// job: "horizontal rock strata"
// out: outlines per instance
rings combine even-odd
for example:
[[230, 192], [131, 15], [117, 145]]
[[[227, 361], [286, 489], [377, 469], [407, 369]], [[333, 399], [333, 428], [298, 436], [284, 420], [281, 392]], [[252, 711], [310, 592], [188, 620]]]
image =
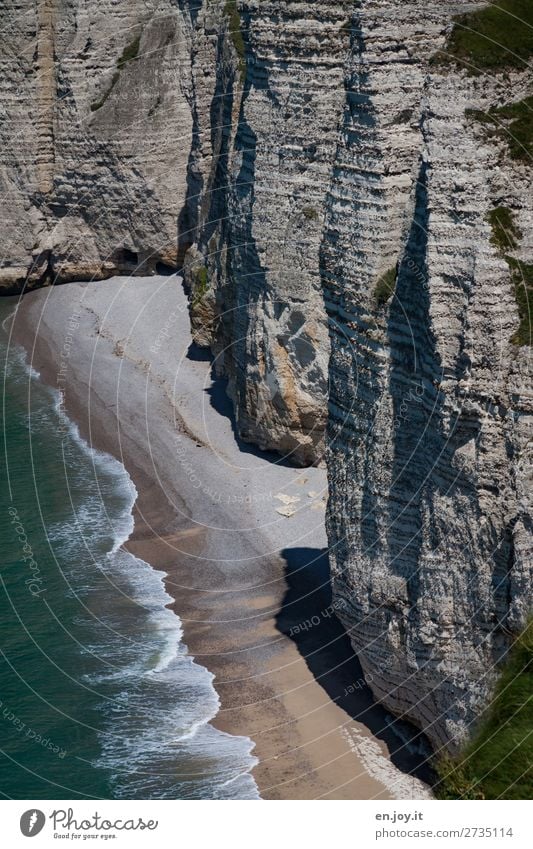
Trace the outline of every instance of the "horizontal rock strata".
[[511, 341], [520, 321], [509, 265], [495, 244], [490, 222], [491, 210], [509, 207], [525, 237], [516, 255], [531, 261], [532, 205], [528, 166], [510, 160], [505, 142], [487, 141], [468, 111], [518, 97], [529, 81], [517, 72], [511, 83], [501, 75], [470, 75], [457, 67], [427, 62], [444, 41], [447, 20], [458, 4], [362, 2], [354, 29], [353, 55], [346, 82], [347, 100], [329, 197], [322, 249], [322, 271], [331, 331], [328, 528], [336, 597], [344, 602], [342, 616], [375, 694], [392, 710], [417, 722], [436, 745], [455, 749], [464, 741], [490, 694], [500, 661], [523, 623], [531, 603], [531, 488], [530, 484], [532, 397], [527, 372], [530, 348]]

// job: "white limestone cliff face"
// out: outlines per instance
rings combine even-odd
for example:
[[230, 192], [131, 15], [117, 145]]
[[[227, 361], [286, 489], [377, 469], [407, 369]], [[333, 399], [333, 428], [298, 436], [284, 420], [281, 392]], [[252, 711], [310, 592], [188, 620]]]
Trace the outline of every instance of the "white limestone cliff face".
[[[228, 25], [217, 56], [218, 82], [210, 115], [217, 120], [210, 125], [211, 141], [198, 167], [204, 173], [193, 194], [198, 202], [188, 259], [192, 302], [191, 314], [196, 341], [213, 349], [217, 370], [228, 377], [240, 436], [267, 449], [274, 449], [295, 463], [305, 465], [321, 462], [327, 403], [328, 336], [319, 275], [319, 252], [330, 171], [335, 152], [339, 118], [342, 114], [344, 65], [349, 48], [349, 10], [346, 3], [266, 0], [247, 0], [237, 4], [240, 14], [228, 18]], [[242, 29], [240, 52], [234, 29], [236, 20]]]
[[[434, 745], [456, 749], [470, 733], [491, 692], [499, 662], [531, 609], [531, 430], [533, 403], [528, 366], [531, 348], [510, 342], [520, 322], [509, 266], [493, 243], [487, 216], [497, 206], [511, 209], [524, 236], [516, 255], [529, 263], [533, 259], [531, 169], [510, 159], [505, 141], [489, 141], [465, 112], [524, 97], [529, 81], [523, 74], [470, 76], [453, 66], [428, 65], [428, 59], [443, 42], [446, 20], [459, 4], [406, 2], [401, 7], [377, 1], [361, 3], [347, 76], [347, 100], [328, 202], [322, 250], [322, 269], [332, 341], [328, 443], [329, 499], [327, 519], [335, 597], [342, 600], [342, 617], [375, 695], [395, 713], [403, 714], [425, 730]], [[393, 297], [383, 293], [383, 274], [392, 268]]]
[[[348, 45], [345, 4], [229, 2], [222, 0], [160, 0], [99, 3], [21, 0], [8, 6], [3, 21], [5, 36], [0, 47], [2, 122], [0, 128], [0, 190], [9, 209], [0, 247], [0, 287], [4, 293], [77, 279], [92, 279], [118, 273], [148, 273], [164, 266], [199, 265], [210, 268], [199, 299], [193, 298], [191, 315], [197, 341], [212, 343], [219, 370], [228, 376], [241, 436], [266, 448], [273, 448], [301, 465], [320, 461], [326, 417], [328, 340], [318, 267], [323, 209], [342, 101], [342, 67]], [[240, 48], [241, 26], [247, 43]]]
[[141, 265], [140, 273], [150, 273], [158, 262], [176, 267], [176, 221], [184, 202], [192, 120], [188, 97], [190, 82], [190, 24], [179, 3], [163, 0], [88, 3], [84, 0], [13, 1], [3, 6], [0, 51], [0, 191], [5, 211], [0, 249], [0, 287], [4, 292], [49, 283], [129, 273]]

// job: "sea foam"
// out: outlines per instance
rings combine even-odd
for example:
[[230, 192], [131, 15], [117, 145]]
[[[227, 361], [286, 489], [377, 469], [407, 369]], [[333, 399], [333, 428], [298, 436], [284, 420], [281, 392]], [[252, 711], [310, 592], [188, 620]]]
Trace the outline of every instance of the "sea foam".
[[[182, 622], [168, 606], [173, 600], [165, 589], [165, 575], [123, 548], [134, 528], [133, 509], [138, 493], [124, 466], [118, 460], [91, 447], [81, 435], [78, 426], [65, 414], [61, 392], [49, 388], [50, 405], [28, 415], [28, 429], [42, 432], [53, 416], [61, 425], [65, 486], [71, 505], [68, 518], [49, 525], [45, 532], [65, 578], [65, 592], [73, 595], [83, 608], [74, 622], [86, 635], [80, 650], [92, 663], [91, 670], [82, 674], [84, 686], [99, 697], [95, 709], [101, 720], [97, 724], [100, 749], [91, 762], [94, 769], [107, 772], [115, 798], [234, 798], [259, 799], [258, 789], [250, 772], [257, 761], [251, 753], [254, 745], [250, 738], [228, 735], [210, 725], [220, 706], [211, 673], [193, 660], [184, 644]], [[35, 381], [39, 376], [18, 350], [11, 378]]]

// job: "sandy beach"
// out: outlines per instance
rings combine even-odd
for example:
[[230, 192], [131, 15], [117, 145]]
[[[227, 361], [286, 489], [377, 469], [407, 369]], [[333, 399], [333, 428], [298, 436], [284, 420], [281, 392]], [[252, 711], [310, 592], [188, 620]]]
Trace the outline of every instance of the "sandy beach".
[[14, 340], [26, 347], [32, 365], [46, 382], [62, 391], [65, 409], [92, 447], [109, 452], [123, 462], [137, 489], [134, 535], [127, 544], [131, 551], [167, 574], [167, 586], [184, 627], [184, 638], [191, 654], [214, 674], [221, 707], [213, 724], [227, 732], [251, 737], [259, 763], [253, 773], [263, 799], [422, 799], [432, 795], [425, 783], [408, 774], [418, 761], [389, 727], [390, 718], [380, 706], [374, 704], [347, 637], [335, 617], [330, 598], [324, 520], [327, 487], [325, 469], [297, 469], [275, 455], [267, 455], [236, 439], [231, 405], [222, 379], [215, 378], [208, 356], [191, 346], [186, 298], [178, 277], [122, 278], [50, 288], [24, 296], [12, 325]]

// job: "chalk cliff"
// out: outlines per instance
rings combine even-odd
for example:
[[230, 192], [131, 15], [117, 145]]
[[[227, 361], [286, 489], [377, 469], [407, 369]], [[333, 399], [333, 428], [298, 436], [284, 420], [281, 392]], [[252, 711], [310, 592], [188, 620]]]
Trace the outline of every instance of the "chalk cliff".
[[[418, 723], [437, 746], [459, 747], [491, 693], [497, 666], [531, 607], [531, 426], [533, 414], [528, 313], [533, 272], [533, 217], [528, 116], [533, 108], [526, 41], [479, 70], [452, 26], [453, 16], [483, 6], [461, 0], [326, 0], [102, 0], [96, 5], [79, 0], [11, 1], [4, 14], [6, 31], [0, 47], [0, 187], [7, 211], [0, 245], [0, 285], [5, 292], [70, 280], [184, 267], [194, 339], [213, 351], [217, 372], [226, 376], [241, 437], [303, 465], [322, 462], [326, 424], [330, 493], [327, 519], [334, 588], [344, 622], [375, 693], [388, 707]], [[504, 0], [527, 10], [524, 0]]]
[[436, 745], [457, 748], [472, 728], [491, 691], [498, 664], [531, 608], [531, 440], [532, 406], [529, 327], [524, 315], [525, 277], [531, 286], [532, 234], [531, 162], [526, 149], [513, 158], [503, 117], [496, 133], [487, 133], [486, 118], [491, 109], [525, 97], [532, 77], [522, 69], [493, 69], [491, 73], [471, 73], [447, 57], [444, 39], [447, 20], [461, 3], [362, 3], [356, 15], [352, 54], [346, 77], [347, 99], [328, 200], [321, 263], [331, 334], [329, 446], [328, 459], [330, 493], [327, 522], [336, 597], [343, 599], [342, 616], [374, 693], [391, 709], [416, 721]]
[[[217, 369], [228, 376], [241, 436], [265, 448], [273, 448], [302, 466], [321, 461], [327, 402], [328, 335], [319, 275], [319, 253], [329, 178], [336, 147], [338, 123], [342, 113], [344, 66], [350, 43], [349, 13], [344, 2], [256, 0], [238, 4], [226, 3], [227, 25], [222, 32], [217, 58], [217, 89], [212, 93], [211, 109], [203, 108], [203, 132], [194, 157], [192, 200], [189, 216], [190, 245], [185, 264], [192, 295], [191, 314], [196, 341], [213, 349]], [[194, 77], [204, 83], [205, 61]]]
[[192, 123], [188, 97], [190, 86], [190, 26], [179, 4], [166, 0], [88, 3], [83, 0], [42, 0], [11, 0], [2, 8], [2, 38], [0, 44], [0, 189], [5, 211], [0, 248], [0, 288], [5, 292], [19, 291], [26, 282], [27, 287], [131, 272], [141, 266], [141, 273], [153, 271], [158, 263], [176, 267], [176, 222], [185, 198]]

